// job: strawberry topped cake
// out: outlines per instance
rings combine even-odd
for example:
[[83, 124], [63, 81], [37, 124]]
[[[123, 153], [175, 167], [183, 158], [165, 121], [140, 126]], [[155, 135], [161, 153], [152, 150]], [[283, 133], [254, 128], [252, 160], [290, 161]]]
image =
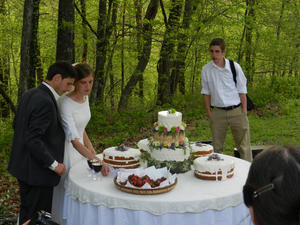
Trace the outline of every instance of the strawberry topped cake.
[[176, 179], [176, 174], [172, 175], [166, 167], [157, 169], [153, 166], [143, 169], [145, 168], [140, 168], [128, 170], [122, 170], [118, 172], [116, 179], [116, 183], [121, 186], [134, 189], [159, 189], [170, 186], [171, 185], [175, 183]]
[[128, 176], [128, 180], [120, 184], [125, 186], [128, 181], [131, 185], [132, 185], [136, 187], [141, 187], [146, 183], [148, 183], [151, 187], [152, 188], [159, 187], [161, 183], [167, 179], [166, 177], [162, 177], [155, 180], [151, 179], [148, 175], [145, 175], [141, 177], [137, 175], [133, 174], [132, 174]]

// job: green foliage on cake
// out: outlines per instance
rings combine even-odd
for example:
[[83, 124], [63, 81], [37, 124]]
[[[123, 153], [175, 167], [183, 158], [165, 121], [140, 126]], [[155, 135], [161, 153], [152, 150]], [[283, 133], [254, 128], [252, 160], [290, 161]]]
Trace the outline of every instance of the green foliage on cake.
[[175, 114], [176, 112], [177, 111], [173, 108], [172, 107], [169, 111], [168, 109], [168, 113], [171, 114]]
[[141, 160], [146, 161], [147, 161], [147, 167], [154, 166], [157, 168], [161, 168], [166, 167], [171, 170], [169, 171], [174, 174], [175, 173], [184, 173], [190, 170], [190, 169], [192, 162], [190, 158], [185, 160], [181, 162], [175, 161], [159, 161], [155, 159], [152, 158], [149, 152], [143, 152], [141, 155]]
[[157, 150], [159, 149], [161, 150], [163, 148], [169, 148], [173, 150], [177, 149], [175, 148], [180, 148], [184, 150], [184, 153], [186, 153], [187, 146], [188, 147], [190, 147], [189, 141], [187, 137], [185, 137], [184, 140], [173, 142], [175, 143], [167, 143], [169, 142], [160, 143], [159, 141], [155, 141], [153, 138], [149, 138], [149, 147], [151, 151], [155, 149]]
[[155, 122], [153, 125], [154, 132], [160, 132], [158, 133], [167, 135], [171, 134], [174, 134], [182, 132], [186, 129], [186, 124], [183, 122], [182, 121], [181, 126], [174, 126], [170, 128], [172, 129], [168, 130], [168, 128], [163, 125], [158, 125], [158, 122]]

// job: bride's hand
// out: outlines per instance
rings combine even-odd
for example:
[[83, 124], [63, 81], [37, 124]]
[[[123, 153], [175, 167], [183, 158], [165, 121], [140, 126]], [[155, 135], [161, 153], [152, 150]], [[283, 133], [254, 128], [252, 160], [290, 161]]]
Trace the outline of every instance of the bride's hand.
[[110, 175], [109, 174], [110, 170], [107, 164], [105, 163], [104, 162], [101, 170], [101, 174], [104, 176]]
[[101, 159], [96, 156], [95, 157], [94, 156], [92, 160], [94, 160], [101, 164], [102, 164], [102, 163]]

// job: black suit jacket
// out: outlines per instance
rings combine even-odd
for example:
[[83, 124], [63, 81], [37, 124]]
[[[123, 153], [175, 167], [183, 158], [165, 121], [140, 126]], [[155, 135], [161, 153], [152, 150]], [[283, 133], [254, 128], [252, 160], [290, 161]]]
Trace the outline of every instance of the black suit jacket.
[[59, 163], [63, 163], [65, 135], [61, 123], [60, 118], [55, 99], [49, 88], [42, 84], [39, 87], [31, 89], [23, 95], [18, 107], [13, 126], [15, 131], [14, 134], [12, 147], [8, 169], [10, 173], [18, 179], [30, 185], [45, 186], [54, 186], [58, 184], [60, 177], [53, 171], [48, 168], [56, 159]]

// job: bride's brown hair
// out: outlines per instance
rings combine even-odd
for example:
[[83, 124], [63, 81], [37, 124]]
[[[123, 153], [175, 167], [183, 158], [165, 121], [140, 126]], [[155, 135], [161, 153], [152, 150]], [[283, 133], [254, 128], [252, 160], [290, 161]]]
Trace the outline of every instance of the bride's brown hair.
[[94, 77], [94, 73], [91, 67], [87, 64], [83, 63], [79, 63], [80, 64], [76, 64], [74, 67], [77, 72], [78, 75], [76, 81], [78, 81], [86, 77], [87, 77], [92, 74]]

